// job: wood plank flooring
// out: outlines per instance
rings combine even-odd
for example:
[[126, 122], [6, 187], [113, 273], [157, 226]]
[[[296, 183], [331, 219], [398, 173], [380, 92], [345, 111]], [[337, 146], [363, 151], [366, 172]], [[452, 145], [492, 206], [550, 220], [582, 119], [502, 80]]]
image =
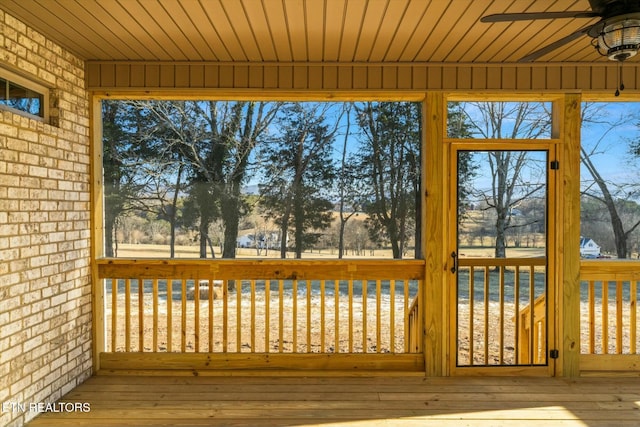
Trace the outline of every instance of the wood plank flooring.
[[60, 402], [90, 405], [90, 411], [44, 413], [32, 420], [27, 427], [88, 426], [273, 426], [395, 426], [399, 427], [506, 426], [600, 426], [623, 427], [640, 425], [640, 378], [585, 378], [569, 379], [516, 377], [428, 378], [413, 376], [379, 377], [339, 377], [321, 376], [299, 377], [271, 376], [143, 376], [129, 375], [125, 376], [95, 376], [66, 395]]

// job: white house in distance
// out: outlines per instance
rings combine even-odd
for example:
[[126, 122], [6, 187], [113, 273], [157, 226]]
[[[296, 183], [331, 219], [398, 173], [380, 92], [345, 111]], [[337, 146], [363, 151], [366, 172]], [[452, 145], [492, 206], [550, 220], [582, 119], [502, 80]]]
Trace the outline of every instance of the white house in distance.
[[247, 234], [245, 235], [239, 235], [237, 238], [237, 247], [244, 248], [256, 247], [255, 246], [255, 236], [252, 234]]
[[580, 236], [580, 256], [584, 258], [596, 258], [600, 256], [600, 246], [593, 240], [589, 238]]

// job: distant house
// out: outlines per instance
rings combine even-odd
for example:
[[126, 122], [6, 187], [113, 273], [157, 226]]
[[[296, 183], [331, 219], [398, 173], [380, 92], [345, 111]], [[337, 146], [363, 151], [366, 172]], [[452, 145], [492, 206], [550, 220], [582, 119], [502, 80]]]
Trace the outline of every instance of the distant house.
[[600, 246], [593, 240], [589, 238], [580, 236], [580, 256], [584, 258], [596, 258], [600, 256]]
[[279, 247], [279, 234], [276, 232], [269, 232], [265, 234], [260, 232], [257, 236], [254, 234], [242, 234], [237, 237], [237, 247], [242, 248], [259, 248], [261, 249]]
[[255, 236], [252, 234], [246, 234], [248, 235], [244, 235], [238, 236], [237, 241], [237, 247], [244, 248], [256, 247], [255, 246]]

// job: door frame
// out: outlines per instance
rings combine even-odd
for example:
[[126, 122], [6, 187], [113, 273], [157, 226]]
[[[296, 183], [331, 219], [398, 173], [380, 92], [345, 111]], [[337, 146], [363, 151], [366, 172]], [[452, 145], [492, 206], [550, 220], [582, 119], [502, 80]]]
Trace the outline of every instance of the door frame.
[[444, 208], [448, 211], [446, 239], [447, 253], [458, 252], [457, 221], [457, 163], [459, 151], [547, 151], [547, 214], [546, 219], [547, 241], [547, 302], [547, 365], [531, 366], [522, 365], [500, 366], [477, 366], [461, 367], [457, 366], [457, 274], [451, 274], [449, 267], [445, 273], [445, 295], [448, 318], [446, 329], [448, 333], [448, 343], [446, 343], [449, 374], [453, 376], [507, 376], [511, 375], [544, 376], [555, 376], [560, 358], [549, 358], [549, 351], [559, 349], [558, 335], [559, 323], [557, 301], [557, 295], [559, 291], [559, 281], [556, 249], [558, 245], [557, 219], [556, 214], [559, 201], [558, 180], [558, 169], [551, 167], [552, 162], [557, 161], [559, 148], [557, 139], [541, 140], [462, 140], [456, 139], [449, 142], [447, 149], [449, 164], [448, 172], [445, 181], [449, 184]]

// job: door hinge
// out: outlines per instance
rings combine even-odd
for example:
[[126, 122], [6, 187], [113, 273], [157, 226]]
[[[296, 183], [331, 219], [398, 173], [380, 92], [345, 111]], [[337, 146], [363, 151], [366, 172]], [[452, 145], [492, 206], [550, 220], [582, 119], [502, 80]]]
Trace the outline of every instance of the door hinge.
[[550, 169], [553, 170], [559, 170], [559, 162], [558, 160], [554, 160], [550, 162]]
[[558, 359], [559, 357], [559, 350], [555, 349], [553, 349], [549, 351], [549, 357], [552, 359]]

